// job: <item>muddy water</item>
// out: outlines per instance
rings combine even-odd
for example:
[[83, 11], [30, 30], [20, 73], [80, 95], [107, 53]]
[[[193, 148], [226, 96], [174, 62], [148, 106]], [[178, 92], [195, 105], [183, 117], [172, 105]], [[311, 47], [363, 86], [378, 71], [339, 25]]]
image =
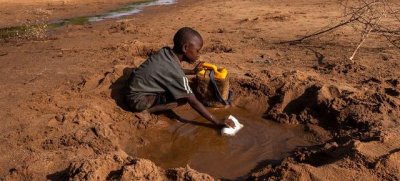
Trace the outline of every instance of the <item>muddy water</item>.
[[69, 19], [61, 20], [50, 24], [51, 27], [56, 27], [63, 26], [67, 24], [82, 25], [92, 22], [97, 22], [109, 19], [116, 19], [122, 17], [136, 14], [142, 12], [145, 7], [163, 5], [168, 5], [176, 3], [176, 0], [144, 0], [142, 1], [136, 2], [114, 10], [103, 14], [93, 16], [81, 17], [77, 17]]
[[176, 0], [150, 0], [143, 0], [145, 1], [133, 3], [126, 6], [105, 14], [92, 17], [89, 17], [88, 20], [90, 22], [101, 21], [107, 19], [112, 19], [119, 18], [125, 16], [136, 14], [140, 12], [146, 7], [151, 6], [164, 5], [168, 5], [176, 3]]
[[[228, 109], [210, 110], [218, 117], [222, 118], [232, 114], [239, 119], [244, 126], [234, 137], [221, 136], [219, 130], [208, 127], [208, 124], [197, 125], [188, 123], [186, 124], [174, 121], [170, 121], [170, 127], [162, 129], [153, 129], [141, 130], [139, 134], [146, 142], [143, 147], [135, 148], [128, 148], [127, 152], [138, 157], [150, 159], [163, 168], [184, 167], [187, 165], [201, 172], [207, 173], [217, 178], [236, 179], [246, 174], [259, 164], [271, 163], [275, 163], [284, 157], [288, 156], [288, 152], [299, 146], [311, 145], [311, 135], [304, 132], [302, 127], [296, 127], [278, 124], [268, 120], [263, 119], [260, 114], [252, 112], [238, 107]], [[208, 122], [189, 109], [175, 111], [180, 115], [182, 115], [186, 118], [203, 124]]]

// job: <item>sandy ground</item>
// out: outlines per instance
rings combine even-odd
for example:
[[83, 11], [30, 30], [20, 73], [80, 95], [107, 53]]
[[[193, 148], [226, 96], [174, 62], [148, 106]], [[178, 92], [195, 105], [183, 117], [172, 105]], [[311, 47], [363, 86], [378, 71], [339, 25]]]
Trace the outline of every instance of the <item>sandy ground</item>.
[[[226, 1], [210, 0], [197, 1], [183, 0], [174, 5], [147, 8], [144, 13], [118, 20], [113, 20], [87, 25], [70, 25], [53, 31], [43, 38], [1, 40], [0, 48], [0, 108], [1, 125], [0, 130], [0, 177], [7, 180], [58, 180], [63, 179], [80, 180], [84, 179], [95, 180], [137, 179], [144, 180], [214, 180], [210, 175], [196, 172], [190, 168], [163, 169], [148, 160], [129, 155], [122, 149], [132, 136], [139, 147], [147, 142], [136, 135], [134, 130], [167, 126], [169, 119], [162, 115], [149, 115], [145, 118], [125, 110], [119, 98], [128, 67], [138, 66], [146, 58], [146, 54], [171, 43], [171, 38], [177, 29], [183, 26], [195, 27], [203, 36], [205, 41], [202, 59], [227, 67], [230, 72], [232, 87], [236, 94], [236, 102], [246, 100], [251, 102], [260, 99], [265, 100], [265, 117], [283, 124], [301, 124], [318, 139], [320, 144], [310, 147], [300, 148], [278, 164], [262, 163], [245, 176], [249, 179], [366, 180], [400, 180], [400, 133], [399, 129], [400, 103], [399, 65], [400, 51], [378, 36], [371, 35], [357, 55], [353, 64], [348, 59], [360, 38], [351, 28], [344, 28], [306, 43], [296, 45], [280, 44], [276, 42], [292, 39], [325, 26], [341, 15], [340, 8], [334, 1], [310, 0], [289, 1], [235, 0]], [[25, 1], [29, 6], [8, 3], [0, 8], [1, 15], [0, 28], [23, 23], [27, 17], [35, 20], [37, 14], [29, 9], [51, 9], [47, 19], [64, 18], [99, 12], [127, 1], [120, 1], [98, 8], [99, 1], [71, 4], [71, 9], [64, 4], [44, 5], [35, 1]]]

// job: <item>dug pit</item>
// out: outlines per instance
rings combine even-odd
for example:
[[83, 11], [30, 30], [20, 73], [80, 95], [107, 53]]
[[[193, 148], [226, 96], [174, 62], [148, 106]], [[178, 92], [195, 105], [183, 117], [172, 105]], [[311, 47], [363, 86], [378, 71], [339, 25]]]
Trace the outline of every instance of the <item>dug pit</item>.
[[170, 120], [166, 121], [168, 126], [161, 128], [156, 126], [148, 129], [137, 130], [135, 139], [139, 139], [144, 142], [143, 146], [138, 146], [134, 143], [139, 140], [131, 140], [124, 148], [127, 153], [142, 158], [150, 159], [163, 168], [172, 168], [189, 166], [198, 171], [209, 174], [216, 178], [233, 179], [244, 178], [249, 172], [258, 167], [264, 166], [267, 164], [278, 164], [284, 158], [290, 155], [290, 152], [300, 146], [309, 146], [314, 144], [311, 134], [305, 132], [302, 126], [280, 124], [262, 118], [262, 112], [256, 110], [264, 110], [259, 108], [259, 104], [253, 102], [253, 104], [241, 105], [236, 105], [226, 109], [215, 109], [209, 110], [216, 116], [222, 119], [232, 114], [239, 119], [244, 126], [234, 137], [221, 136], [219, 129], [213, 127], [203, 118], [188, 107], [182, 107], [173, 111], [177, 114], [189, 120], [193, 120], [193, 123], [185, 123], [174, 120]]

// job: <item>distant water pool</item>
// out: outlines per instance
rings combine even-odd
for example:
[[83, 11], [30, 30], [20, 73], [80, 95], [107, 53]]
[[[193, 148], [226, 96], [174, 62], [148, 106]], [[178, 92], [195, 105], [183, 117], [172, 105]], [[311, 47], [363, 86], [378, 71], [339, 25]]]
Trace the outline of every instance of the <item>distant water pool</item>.
[[122, 7], [103, 14], [93, 16], [81, 17], [77, 17], [69, 19], [61, 20], [50, 24], [57, 26], [68, 24], [76, 24], [80, 25], [85, 24], [91, 22], [96, 22], [109, 19], [114, 19], [139, 13], [142, 12], [145, 7], [161, 5], [168, 5], [173, 4], [177, 2], [177, 0], [157, 0], [153, 1], [149, 0], [151, 1], [143, 1], [132, 3]]
[[59, 20], [38, 25], [39, 24], [31, 25], [23, 25], [19, 26], [11, 27], [0, 28], [0, 40], [15, 37], [22, 37], [33, 36], [40, 32], [48, 32], [46, 31], [67, 25], [84, 25], [93, 22], [97, 22], [109, 19], [115, 19], [120, 18], [126, 16], [133, 15], [142, 12], [145, 7], [161, 5], [168, 5], [177, 3], [177, 0], [145, 0], [143, 1], [135, 2], [124, 6], [114, 10], [102, 14], [91, 16], [85, 16]]

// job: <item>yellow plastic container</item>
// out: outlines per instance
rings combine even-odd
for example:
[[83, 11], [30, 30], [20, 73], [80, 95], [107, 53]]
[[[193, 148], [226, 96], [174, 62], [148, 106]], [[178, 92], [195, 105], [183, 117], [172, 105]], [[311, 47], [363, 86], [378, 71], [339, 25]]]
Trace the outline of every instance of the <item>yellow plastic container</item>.
[[214, 87], [211, 82], [209, 74], [210, 74], [210, 71], [214, 71], [214, 75], [215, 81], [220, 92], [221, 96], [224, 100], [227, 100], [229, 96], [229, 80], [228, 73], [227, 69], [223, 68], [219, 68], [219, 70], [215, 65], [208, 63], [204, 63], [200, 70], [197, 74], [194, 84], [193, 89], [196, 95], [203, 103], [204, 104], [211, 107], [224, 107], [225, 105], [215, 98], [215, 91]]
[[198, 72], [197, 75], [201, 77], [204, 77], [206, 70], [212, 70], [216, 73], [214, 74], [215, 79], [222, 80], [226, 79], [228, 73], [227, 69], [223, 68], [219, 68], [218, 70], [217, 66], [209, 63], [204, 63], [202, 66], [203, 69]]

